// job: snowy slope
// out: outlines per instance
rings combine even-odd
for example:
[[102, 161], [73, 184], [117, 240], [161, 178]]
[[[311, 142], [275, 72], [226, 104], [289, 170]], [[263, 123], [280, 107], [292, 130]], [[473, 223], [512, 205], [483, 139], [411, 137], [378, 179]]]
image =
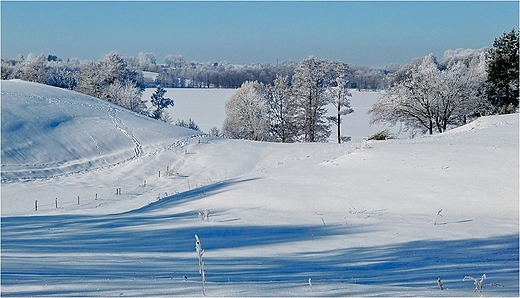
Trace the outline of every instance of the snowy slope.
[[193, 131], [172, 128], [146, 117], [138, 115], [104, 101], [71, 91], [22, 81], [2, 81], [2, 180], [42, 178], [111, 166], [128, 161], [163, 148], [191, 135]]
[[[54, 168], [46, 179], [9, 179], [2, 184], [2, 296], [202, 296], [194, 234], [198, 235], [205, 250], [206, 294], [212, 296], [519, 296], [518, 114], [480, 118], [464, 127], [440, 135], [376, 142], [357, 141], [343, 144], [274, 144], [191, 136], [191, 132], [147, 120], [137, 115], [117, 110], [116, 114], [132, 132], [136, 140], [122, 147], [103, 137], [108, 157], [125, 149], [127, 161], [104, 166], [87, 166], [79, 173]], [[31, 156], [30, 162], [11, 153], [8, 158], [12, 164], [44, 164], [44, 160], [96, 160], [88, 150], [77, 149], [79, 158], [70, 158], [68, 151], [59, 148], [47, 155]], [[49, 87], [19, 82], [10, 82], [25, 87], [16, 91], [19, 98], [39, 96], [63, 99], [62, 93]], [[116, 125], [101, 104], [98, 116], [106, 121], [81, 122], [87, 130], [106, 133]], [[77, 93], [64, 91], [74, 108], [68, 114], [83, 115], [94, 113]], [[4, 119], [4, 87], [2, 93], [2, 170], [4, 175], [4, 130], [13, 131], [15, 117]], [[466, 274], [478, 278], [487, 275], [482, 294], [473, 292], [473, 281], [462, 281]], [[43, 131], [27, 130], [24, 139], [37, 139], [35, 134], [54, 133], [54, 128]], [[54, 110], [63, 110], [61, 106], [46, 110], [39, 121], [51, 121]], [[209, 222], [202, 221], [197, 215], [205, 209], [210, 209]], [[75, 147], [65, 134], [56, 138], [66, 146]], [[34, 119], [20, 110], [13, 103], [9, 109], [22, 113], [19, 118]], [[135, 142], [144, 147], [143, 154], [134, 154]], [[78, 131], [79, 122], [67, 121], [72, 131]], [[436, 284], [439, 277], [447, 290], [441, 291]], [[140, 133], [145, 121], [146, 132]], [[39, 210], [34, 210], [35, 199]]]

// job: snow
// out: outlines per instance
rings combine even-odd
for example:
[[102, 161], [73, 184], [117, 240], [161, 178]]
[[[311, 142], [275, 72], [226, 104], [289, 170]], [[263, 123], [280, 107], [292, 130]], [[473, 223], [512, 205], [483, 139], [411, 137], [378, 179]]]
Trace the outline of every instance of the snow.
[[159, 74], [160, 73], [147, 71], [142, 71], [143, 77], [147, 79], [149, 79], [153, 81], [155, 81], [157, 78]]
[[[165, 88], [167, 91], [164, 97], [174, 99], [174, 106], [167, 109], [167, 110], [174, 123], [178, 119], [187, 121], [190, 118], [194, 120], [201, 130], [207, 133], [214, 127], [221, 128], [226, 116], [225, 111], [225, 103], [233, 94], [237, 90], [233, 89], [220, 89], [188, 88]], [[147, 101], [148, 106], [150, 106], [150, 99], [156, 88], [147, 88], [143, 93], [142, 100]]]
[[[206, 276], [206, 295], [214, 296], [519, 296], [519, 201], [518, 114], [483, 117], [465, 126], [437, 135], [376, 142], [362, 140], [381, 127], [367, 127], [367, 114], [358, 113], [355, 123], [351, 123], [353, 140], [344, 144], [280, 144], [210, 138], [195, 132], [155, 121], [93, 98], [73, 92], [22, 81], [2, 81], [2, 98], [1, 295], [9, 296], [202, 296], [195, 233], [200, 237]], [[177, 117], [220, 127], [217, 118], [198, 119], [195, 114], [180, 114], [183, 99], [188, 103], [190, 94], [195, 98], [223, 98], [205, 106], [220, 105], [232, 90], [209, 90], [199, 91], [179, 89], [185, 96], [165, 94], [176, 100]], [[348, 121], [368, 102], [377, 100], [377, 93], [353, 93], [354, 114], [345, 116]], [[462, 281], [465, 276], [479, 277], [487, 275], [482, 293], [474, 293], [473, 281]], [[209, 222], [202, 221], [197, 215], [205, 209], [210, 209]], [[447, 290], [441, 291], [436, 284], [439, 277]], [[434, 224], [435, 216], [442, 208], [441, 215]]]
[[[178, 119], [187, 121], [191, 117], [203, 132], [209, 132], [211, 128], [216, 127], [221, 130], [226, 117], [225, 104], [232, 96], [237, 89], [216, 89], [194, 88], [164, 88], [168, 91], [164, 96], [174, 99], [175, 105], [167, 110], [174, 122]], [[377, 100], [379, 96], [379, 92], [361, 92], [354, 89], [350, 90], [352, 97], [349, 97], [354, 113], [348, 115], [343, 117], [341, 130], [343, 135], [351, 137], [354, 142], [360, 141], [382, 130], [386, 129], [395, 134], [400, 134], [401, 126], [391, 127], [384, 125], [378, 125], [368, 126], [369, 120], [366, 113]], [[143, 93], [142, 100], [147, 101], [148, 105], [155, 88], [147, 88]], [[333, 127], [329, 142], [335, 142], [337, 139], [337, 132], [336, 127]], [[329, 116], [336, 116], [334, 105], [328, 105]]]

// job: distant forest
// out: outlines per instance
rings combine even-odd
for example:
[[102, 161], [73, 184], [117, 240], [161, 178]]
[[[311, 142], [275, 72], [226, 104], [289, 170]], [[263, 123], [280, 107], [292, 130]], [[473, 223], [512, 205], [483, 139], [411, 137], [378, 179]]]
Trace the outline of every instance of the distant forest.
[[[257, 81], [271, 86], [278, 75], [291, 77], [299, 62], [285, 60], [275, 64], [264, 63], [252, 64], [233, 64], [226, 61], [216, 62], [206, 62], [188, 61], [181, 55], [166, 55], [164, 64], [159, 64], [154, 53], [149, 53], [140, 52], [137, 57], [121, 57], [116, 53], [124, 62], [124, 67], [135, 74], [133, 79], [140, 88], [152, 88], [158, 85], [167, 88], [239, 88], [245, 81]], [[36, 54], [32, 53], [25, 57], [20, 55], [14, 59], [1, 59], [1, 79], [21, 79], [69, 89], [76, 89], [81, 72], [97, 62], [75, 58], [64, 59], [53, 55]], [[398, 70], [403, 65], [397, 64], [392, 64], [382, 68], [362, 67], [347, 63], [349, 87], [361, 90], [381, 90], [388, 87], [387, 76]]]

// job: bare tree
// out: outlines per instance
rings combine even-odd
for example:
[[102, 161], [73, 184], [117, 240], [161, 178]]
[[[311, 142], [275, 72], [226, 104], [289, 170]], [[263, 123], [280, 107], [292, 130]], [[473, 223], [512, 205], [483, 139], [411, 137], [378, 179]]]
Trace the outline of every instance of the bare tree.
[[348, 81], [346, 72], [347, 72], [346, 66], [342, 61], [337, 61], [332, 63], [333, 70], [333, 76], [336, 78], [331, 82], [331, 86], [326, 90], [329, 94], [331, 103], [335, 108], [337, 112], [337, 116], [335, 117], [333, 116], [328, 118], [337, 126], [337, 138], [338, 144], [342, 142], [341, 129], [341, 120], [342, 116], [349, 114], [353, 112], [353, 110], [350, 105], [350, 101], [348, 97], [352, 96], [348, 89]]

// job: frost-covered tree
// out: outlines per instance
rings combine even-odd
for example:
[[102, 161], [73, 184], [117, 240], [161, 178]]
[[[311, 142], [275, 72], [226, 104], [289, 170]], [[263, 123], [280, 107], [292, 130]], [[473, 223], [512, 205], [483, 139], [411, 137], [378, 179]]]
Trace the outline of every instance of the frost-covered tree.
[[77, 84], [74, 90], [89, 95], [100, 98], [104, 88], [108, 85], [103, 81], [103, 77], [97, 75], [98, 73], [98, 66], [96, 62], [89, 61], [82, 66], [80, 70], [77, 74], [76, 79]]
[[446, 50], [443, 57], [439, 62], [439, 69], [443, 70], [444, 69], [460, 62], [464, 64], [469, 67], [476, 67], [480, 64], [484, 63], [484, 72], [485, 68], [486, 60], [488, 56], [489, 48], [484, 47], [479, 49], [467, 49], [459, 48], [455, 50]]
[[297, 121], [298, 107], [296, 104], [289, 81], [288, 76], [277, 76], [272, 86], [267, 86], [265, 90], [265, 95], [266, 103], [268, 108], [269, 126], [270, 133], [273, 141], [285, 143], [288, 142], [294, 142], [299, 134], [299, 130]]
[[435, 57], [431, 54], [422, 59], [413, 61], [411, 66], [405, 68], [397, 74], [399, 78], [389, 89], [383, 92], [382, 96], [373, 106], [368, 112], [371, 116], [370, 124], [385, 122], [389, 122], [395, 124], [398, 122], [404, 122], [408, 127], [417, 128], [423, 128], [433, 135], [435, 120], [436, 103], [435, 94], [435, 83], [438, 79], [438, 71]]
[[182, 55], [172, 55], [170, 54], [164, 57], [166, 58], [164, 59], [167, 66], [173, 69], [182, 69], [186, 67], [188, 63], [187, 62]]
[[47, 84], [48, 80], [47, 68], [46, 66], [47, 58], [42, 54], [38, 55], [31, 52], [27, 57], [28, 58], [23, 60], [19, 63], [17, 63], [13, 71], [13, 77], [16, 78], [27, 81], [40, 83]]
[[486, 61], [482, 60], [480, 67], [469, 67], [462, 61], [451, 65], [440, 72], [437, 88], [438, 92], [436, 100], [435, 122], [439, 133], [447, 130], [449, 125], [453, 125], [458, 126], [466, 123], [468, 118], [482, 115], [489, 114], [492, 109], [485, 96], [484, 85], [486, 74], [484, 66]]
[[335, 62], [331, 63], [332, 69], [332, 74], [335, 79], [331, 82], [331, 86], [327, 90], [327, 92], [330, 97], [330, 102], [335, 108], [337, 115], [328, 118], [337, 126], [337, 140], [340, 144], [342, 139], [341, 132], [341, 120], [342, 116], [347, 115], [353, 112], [353, 110], [350, 105], [350, 101], [349, 97], [352, 96], [348, 89], [347, 69], [345, 64], [339, 60]]
[[131, 110], [139, 113], [143, 113], [146, 111], [146, 107], [145, 102], [141, 99], [142, 93], [140, 89], [136, 85], [136, 83], [126, 80], [128, 81], [117, 81], [109, 85], [104, 89], [102, 97], [121, 106]]
[[208, 131], [209, 136], [214, 137], [221, 137], [221, 133], [218, 127], [215, 126], [211, 128], [209, 132]]
[[267, 141], [269, 138], [269, 127], [267, 115], [267, 107], [264, 98], [264, 86], [256, 81], [245, 81], [242, 85], [232, 96], [226, 103], [225, 107], [226, 111], [226, 118], [223, 127], [223, 133], [226, 138], [239, 139], [243, 139], [259, 141]]
[[56, 62], [48, 62], [49, 67], [47, 72], [48, 78], [47, 84], [54, 86], [71, 90], [75, 88], [76, 84], [76, 80], [75, 76], [80, 69], [61, 61]]
[[[104, 59], [96, 63], [92, 62], [87, 63], [81, 68], [77, 77], [77, 85], [75, 89], [77, 91], [103, 99], [107, 99], [105, 90], [108, 86], [117, 82], [135, 81], [136, 73], [127, 67], [126, 63], [122, 57], [114, 52], [107, 54]], [[111, 99], [110, 101], [117, 103], [118, 99]]]
[[435, 131], [442, 132], [446, 131], [449, 125], [459, 125], [465, 123], [467, 118], [485, 114], [489, 111], [489, 106], [486, 102], [483, 88], [485, 79], [484, 58], [470, 61], [452, 61], [446, 65], [439, 65], [434, 56], [431, 54], [421, 59], [416, 59], [396, 73], [391, 86], [368, 112], [371, 116], [371, 123], [388, 122], [392, 123], [401, 122], [405, 123], [407, 127], [423, 129], [431, 134]]
[[150, 101], [152, 105], [155, 109], [151, 112], [151, 117], [155, 119], [161, 120], [163, 115], [164, 110], [168, 108], [170, 106], [174, 106], [174, 100], [173, 100], [169, 98], [165, 98], [164, 96], [167, 91], [162, 87], [159, 84], [156, 88], [156, 89], [152, 95], [151, 96], [151, 101]]
[[493, 47], [489, 52], [488, 69], [488, 85], [489, 99], [494, 106], [498, 108], [500, 113], [510, 113], [515, 112], [519, 105], [519, 31], [512, 29], [511, 31], [494, 40]]
[[156, 62], [156, 57], [154, 53], [152, 52], [140, 52], [138, 55], [137, 59], [138, 63], [138, 68], [141, 70], [152, 70], [155, 68]]
[[326, 75], [328, 62], [327, 60], [310, 57], [301, 62], [295, 70], [292, 80], [293, 93], [299, 105], [299, 123], [303, 130], [301, 138], [304, 142], [320, 142], [325, 141], [331, 135], [330, 125], [326, 118], [328, 99], [325, 92], [328, 86]]
[[13, 74], [16, 63], [14, 60], [4, 59], [2, 57], [1, 62], [1, 80], [7, 80], [12, 78], [13, 77], [12, 74]]

